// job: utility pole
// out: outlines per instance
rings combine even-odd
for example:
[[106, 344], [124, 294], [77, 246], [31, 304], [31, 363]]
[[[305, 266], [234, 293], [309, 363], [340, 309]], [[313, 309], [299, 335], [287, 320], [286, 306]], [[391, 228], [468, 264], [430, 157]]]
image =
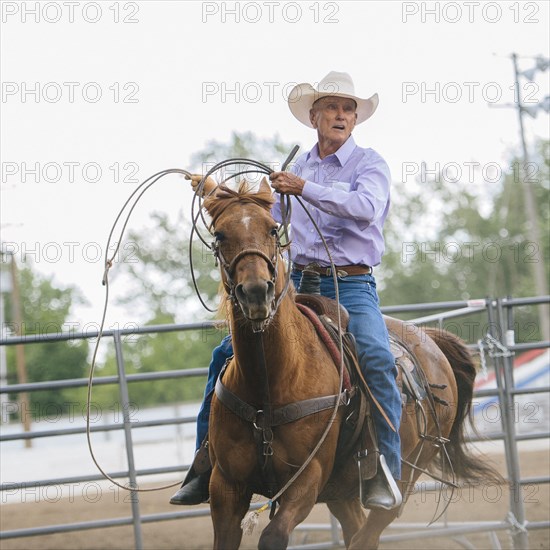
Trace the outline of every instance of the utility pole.
[[[11, 291], [11, 284], [8, 273], [4, 271], [0, 271], [0, 338], [5, 339], [7, 331], [6, 328], [4, 309], [5, 311], [5, 295], [7, 291]], [[6, 346], [0, 346], [0, 388], [5, 388], [8, 386], [7, 365]], [[8, 399], [9, 397], [7, 393], [0, 393], [0, 423], [5, 422], [9, 422], [9, 414]]]
[[[518, 172], [522, 173], [521, 182], [523, 189], [525, 213], [529, 238], [534, 244], [536, 248], [534, 258], [534, 262], [532, 262], [534, 279], [536, 292], [540, 296], [548, 295], [548, 289], [543, 258], [542, 242], [540, 237], [539, 224], [534, 193], [526, 171], [529, 161], [529, 155], [526, 143], [523, 116], [527, 111], [522, 102], [519, 82], [518, 55], [514, 52], [511, 56], [514, 68], [516, 99], [516, 106], [518, 115], [523, 155], [523, 168]], [[546, 341], [550, 340], [550, 309], [548, 304], [542, 304], [539, 308], [539, 326], [542, 339]]]
[[[15, 333], [18, 337], [23, 335], [23, 324], [21, 308], [21, 300], [19, 286], [19, 280], [16, 262], [13, 254], [10, 254], [11, 259], [10, 266], [12, 289], [12, 298], [13, 316], [15, 324]], [[19, 407], [21, 419], [25, 432], [31, 432], [31, 410], [28, 392], [19, 392]], [[19, 385], [27, 383], [27, 376], [24, 345], [22, 344], [15, 345], [16, 355], [16, 364]], [[32, 439], [25, 439], [25, 447], [29, 449], [32, 445]]]

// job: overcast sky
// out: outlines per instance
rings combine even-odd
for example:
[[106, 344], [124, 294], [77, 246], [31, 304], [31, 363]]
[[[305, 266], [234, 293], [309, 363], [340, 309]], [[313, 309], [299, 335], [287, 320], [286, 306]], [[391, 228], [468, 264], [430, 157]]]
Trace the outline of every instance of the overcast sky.
[[[414, 181], [423, 160], [429, 170], [448, 167], [450, 178], [457, 169], [476, 186], [492, 187], [498, 170], [508, 170], [507, 161], [519, 144], [517, 112], [512, 108], [495, 108], [515, 101], [511, 52], [518, 52], [521, 71], [535, 66], [534, 56], [548, 57], [549, 2], [185, 2], [181, 1], [111, 2], [3, 2], [1, 44], [2, 97], [1, 108], [1, 216], [3, 249], [13, 250], [22, 265], [26, 249], [36, 270], [55, 275], [56, 283], [78, 285], [91, 304], [72, 313], [75, 323], [98, 322], [102, 305], [101, 254], [111, 225], [123, 201], [143, 179], [165, 168], [189, 168], [189, 157], [212, 139], [226, 141], [233, 130], [269, 137], [278, 132], [282, 140], [309, 148], [315, 143], [314, 131], [301, 125], [289, 112], [285, 99], [295, 82], [316, 83], [331, 70], [350, 72], [359, 96], [368, 97], [377, 91], [381, 100], [376, 114], [353, 133], [358, 144], [376, 149], [389, 163], [394, 181]], [[175, 214], [180, 207], [189, 212], [190, 193], [185, 183], [174, 177], [153, 189], [137, 210], [131, 228], [143, 227], [153, 209]], [[548, 70], [520, 79], [523, 98], [536, 107], [548, 94]], [[548, 115], [540, 112], [536, 119], [526, 118], [526, 138], [548, 137]], [[132, 315], [113, 308], [108, 322], [124, 325]]]

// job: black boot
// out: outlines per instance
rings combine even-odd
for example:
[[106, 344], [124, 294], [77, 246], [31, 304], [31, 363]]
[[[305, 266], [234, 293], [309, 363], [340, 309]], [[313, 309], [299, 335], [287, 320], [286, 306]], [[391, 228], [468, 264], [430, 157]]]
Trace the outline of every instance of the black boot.
[[360, 479], [360, 496], [362, 506], [367, 509], [380, 508], [387, 510], [391, 510], [399, 507], [402, 502], [402, 496], [396, 483], [387, 466], [384, 456], [380, 454], [376, 474], [370, 479]]
[[209, 498], [209, 483], [212, 470], [208, 450], [208, 436], [206, 436], [196, 453], [192, 464], [183, 482], [181, 487], [170, 499], [170, 504], [181, 505], [194, 505], [208, 502]]
[[171, 497], [170, 504], [181, 505], [194, 505], [208, 502], [209, 498], [209, 485], [211, 470], [197, 475], [194, 470], [191, 468], [180, 489]]

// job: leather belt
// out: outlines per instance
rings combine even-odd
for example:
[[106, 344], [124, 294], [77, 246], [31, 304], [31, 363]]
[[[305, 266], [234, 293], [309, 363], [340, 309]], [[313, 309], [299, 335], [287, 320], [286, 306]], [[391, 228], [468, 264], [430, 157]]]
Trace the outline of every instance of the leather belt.
[[[361, 265], [355, 265], [335, 266], [337, 276], [344, 277], [348, 275], [357, 275], [372, 274], [372, 267], [360, 264]], [[306, 265], [302, 265], [294, 263], [293, 266], [293, 270], [302, 271], [307, 268], [308, 271], [312, 271], [321, 275], [322, 276], [332, 276], [332, 267], [321, 266], [314, 263]]]

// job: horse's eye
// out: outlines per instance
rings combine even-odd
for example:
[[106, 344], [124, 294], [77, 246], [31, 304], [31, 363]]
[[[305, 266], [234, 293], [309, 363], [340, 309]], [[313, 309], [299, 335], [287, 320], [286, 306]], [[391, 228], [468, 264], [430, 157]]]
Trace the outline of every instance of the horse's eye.
[[223, 233], [221, 232], [216, 231], [215, 233], [214, 231], [214, 237], [217, 242], [222, 241], [225, 237]]
[[278, 229], [279, 228], [275, 227], [271, 229], [270, 234], [271, 236], [276, 237], [278, 236]]

